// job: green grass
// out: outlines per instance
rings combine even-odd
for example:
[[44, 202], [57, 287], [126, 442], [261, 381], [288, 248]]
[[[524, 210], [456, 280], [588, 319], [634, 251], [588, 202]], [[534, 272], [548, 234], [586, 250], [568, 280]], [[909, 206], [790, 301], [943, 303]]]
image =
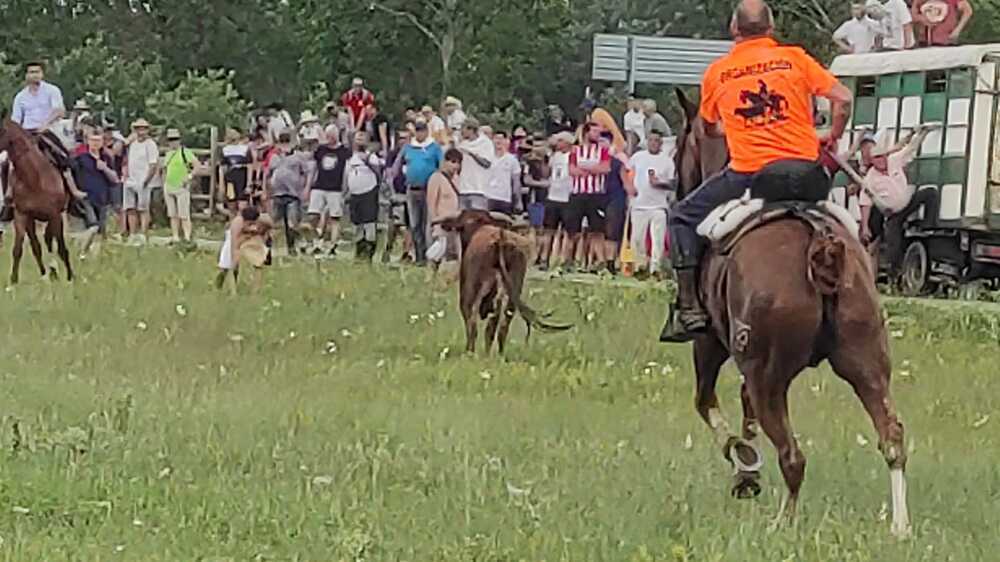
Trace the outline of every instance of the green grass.
[[[578, 324], [570, 334], [536, 336], [525, 346], [521, 324], [514, 329], [508, 359], [461, 356], [463, 341], [454, 288], [427, 281], [426, 272], [303, 262], [273, 267], [262, 295], [231, 297], [212, 291], [213, 257], [152, 249], [108, 248], [98, 260], [79, 264], [81, 279], [72, 286], [38, 281], [29, 258], [20, 287], [0, 295], [0, 561], [98, 560], [173, 561], [283, 560], [453, 561], [989, 561], [1000, 551], [1000, 426], [997, 358], [1000, 316], [967, 308], [954, 312], [907, 303], [889, 304], [896, 398], [907, 429], [913, 540], [899, 543], [889, 537], [887, 474], [870, 423], [848, 387], [826, 369], [804, 373], [793, 388], [792, 419], [809, 462], [797, 527], [767, 532], [784, 487], [769, 446], [761, 498], [743, 503], [728, 497], [729, 470], [692, 406], [693, 377], [688, 348], [655, 344], [666, 294], [661, 291], [529, 281], [530, 301]], [[728, 366], [719, 387], [729, 420], [738, 422], [738, 377]], [[0, 273], [10, 267], [5, 247]]]

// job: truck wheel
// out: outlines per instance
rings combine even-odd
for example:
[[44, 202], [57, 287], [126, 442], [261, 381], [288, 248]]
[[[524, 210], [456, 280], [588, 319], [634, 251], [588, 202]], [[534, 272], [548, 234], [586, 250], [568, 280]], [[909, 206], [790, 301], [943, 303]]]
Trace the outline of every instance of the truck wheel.
[[934, 289], [929, 279], [930, 275], [930, 262], [925, 244], [919, 240], [915, 240], [908, 245], [904, 255], [899, 283], [901, 292], [906, 296], [913, 297], [925, 295]]

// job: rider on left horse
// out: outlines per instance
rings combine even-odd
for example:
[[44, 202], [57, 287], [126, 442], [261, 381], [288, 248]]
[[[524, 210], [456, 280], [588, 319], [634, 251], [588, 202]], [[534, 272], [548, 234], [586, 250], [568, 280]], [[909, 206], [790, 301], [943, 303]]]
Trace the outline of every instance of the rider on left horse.
[[[49, 129], [66, 115], [61, 91], [57, 86], [44, 81], [44, 65], [40, 62], [33, 61], [25, 64], [26, 86], [15, 96], [11, 114], [11, 119], [38, 139], [38, 144], [42, 151], [60, 171], [64, 179], [67, 191], [75, 198], [81, 199], [86, 196], [77, 189], [71, 170], [72, 160], [67, 148], [58, 137]], [[4, 213], [9, 213], [12, 209], [12, 190], [9, 182], [5, 182], [6, 186]]]
[[[708, 328], [709, 318], [699, 300], [698, 270], [705, 244], [696, 228], [717, 207], [744, 194], [755, 174], [771, 164], [785, 160], [816, 162], [820, 156], [820, 146], [834, 146], [844, 132], [853, 96], [834, 76], [800, 48], [781, 46], [773, 39], [774, 23], [772, 11], [763, 0], [743, 0], [732, 15], [731, 32], [736, 42], [731, 52], [708, 67], [702, 82], [700, 114], [709, 136], [725, 136], [731, 156], [729, 167], [692, 192], [672, 210], [669, 220], [672, 260], [678, 283], [678, 297], [660, 339], [666, 342], [685, 342]], [[832, 102], [834, 119], [831, 132], [823, 140], [817, 137], [813, 116], [813, 96], [825, 97]], [[749, 120], [740, 116], [751, 108], [743, 106], [765, 86], [769, 96], [783, 96], [784, 102], [763, 107], [765, 119]]]

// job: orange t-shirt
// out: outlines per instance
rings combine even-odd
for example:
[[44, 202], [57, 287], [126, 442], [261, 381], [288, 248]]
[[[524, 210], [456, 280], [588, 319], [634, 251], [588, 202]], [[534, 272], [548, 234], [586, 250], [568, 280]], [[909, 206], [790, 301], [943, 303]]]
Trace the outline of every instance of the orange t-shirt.
[[736, 172], [753, 173], [778, 160], [787, 159], [817, 160], [819, 153], [819, 144], [814, 123], [812, 99], [814, 95], [826, 95], [837, 83], [837, 78], [799, 47], [779, 46], [771, 37], [738, 42], [729, 53], [709, 66], [702, 81], [700, 115], [709, 123], [722, 121], [731, 156], [731, 168]]

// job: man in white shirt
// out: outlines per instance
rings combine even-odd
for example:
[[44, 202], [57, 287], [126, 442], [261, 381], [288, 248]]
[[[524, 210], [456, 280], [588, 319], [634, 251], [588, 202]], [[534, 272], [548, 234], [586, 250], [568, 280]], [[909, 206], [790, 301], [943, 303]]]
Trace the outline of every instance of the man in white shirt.
[[[52, 129], [66, 114], [61, 90], [53, 84], [44, 81], [44, 65], [40, 62], [33, 61], [25, 64], [25, 72], [26, 86], [14, 97], [10, 119], [28, 132], [39, 137], [39, 146], [62, 173], [67, 190], [76, 198], [81, 199], [86, 196], [78, 190], [70, 170], [71, 157], [67, 147]], [[4, 194], [8, 204], [5, 208], [5, 214], [11, 212], [9, 185]]]
[[874, 20], [882, 24], [885, 31], [882, 47], [885, 50], [899, 50], [912, 48], [914, 41], [911, 12], [904, 0], [887, 0], [884, 4], [876, 0], [867, 0], [866, 7], [869, 16]]
[[421, 110], [421, 114], [426, 122], [432, 139], [440, 145], [443, 150], [452, 144], [453, 140], [450, 132], [445, 122], [441, 117], [437, 115], [433, 108], [428, 105], [424, 105]]
[[345, 166], [345, 182], [349, 196], [348, 203], [352, 222], [357, 228], [355, 257], [371, 262], [376, 248], [376, 226], [379, 208], [378, 190], [381, 174], [386, 162], [376, 154], [368, 151], [369, 139], [367, 132], [356, 132], [354, 140], [353, 152]]
[[631, 96], [628, 101], [628, 111], [624, 114], [623, 123], [626, 136], [630, 132], [634, 133], [638, 140], [635, 144], [629, 139], [629, 152], [633, 153], [641, 147], [645, 147], [645, 127], [646, 115], [643, 113], [642, 102]]
[[559, 132], [551, 138], [556, 147], [548, 162], [549, 187], [544, 207], [543, 228], [541, 238], [540, 265], [544, 269], [549, 268], [551, 255], [559, 255], [559, 245], [556, 241], [556, 236], [560, 228], [564, 229], [568, 212], [570, 198], [573, 187], [573, 178], [570, 174], [570, 163], [575, 137], [571, 132]]
[[[647, 140], [648, 148], [633, 155], [629, 162], [629, 173], [626, 188], [632, 198], [631, 211], [632, 245], [639, 250], [639, 267], [643, 266], [647, 255], [651, 256], [648, 270], [651, 275], [658, 276], [663, 260], [667, 223], [667, 212], [672, 202], [676, 201], [675, 186], [675, 168], [672, 154], [673, 146], [665, 151], [663, 131], [655, 129], [649, 133]], [[647, 229], [650, 234], [651, 248], [647, 248], [646, 241]]]
[[491, 139], [480, 132], [480, 123], [475, 118], [467, 118], [462, 128], [462, 138], [457, 147], [463, 154], [464, 158], [461, 172], [459, 177], [460, 209], [465, 210], [488, 210], [487, 194], [491, 177], [490, 170], [494, 163], [495, 157], [495, 148]]
[[906, 220], [922, 207], [924, 211], [923, 226], [928, 229], [933, 228], [938, 217], [939, 197], [937, 190], [932, 188], [916, 191], [914, 186], [910, 184], [904, 168], [916, 157], [920, 147], [931, 129], [921, 126], [911, 134], [902, 147], [885, 144], [875, 147], [871, 153], [871, 166], [865, 175], [861, 198], [862, 216], [861, 227], [863, 240], [878, 236], [884, 216], [884, 234], [890, 267], [890, 279], [896, 279], [902, 262], [904, 229]]
[[453, 96], [448, 96], [444, 102], [444, 112], [446, 124], [453, 138], [457, 140], [461, 135], [461, 130], [467, 117], [466, 113], [463, 110], [463, 105], [460, 99]]
[[123, 208], [126, 214], [128, 233], [134, 244], [145, 244], [150, 222], [151, 183], [159, 170], [159, 148], [153, 139], [149, 137], [150, 125], [145, 119], [138, 119], [132, 126], [132, 135], [126, 140], [127, 148], [127, 162], [123, 184]]
[[864, 2], [854, 2], [851, 6], [852, 18], [845, 22], [834, 32], [832, 37], [834, 42], [844, 54], [859, 54], [873, 52], [876, 48], [877, 40], [885, 34], [882, 25], [868, 17]]
[[507, 133], [502, 131], [494, 133], [493, 140], [495, 148], [495, 158], [490, 170], [490, 180], [487, 195], [489, 211], [502, 213], [511, 216], [520, 213], [522, 208], [521, 193], [521, 165], [516, 156], [510, 152], [511, 141]]

